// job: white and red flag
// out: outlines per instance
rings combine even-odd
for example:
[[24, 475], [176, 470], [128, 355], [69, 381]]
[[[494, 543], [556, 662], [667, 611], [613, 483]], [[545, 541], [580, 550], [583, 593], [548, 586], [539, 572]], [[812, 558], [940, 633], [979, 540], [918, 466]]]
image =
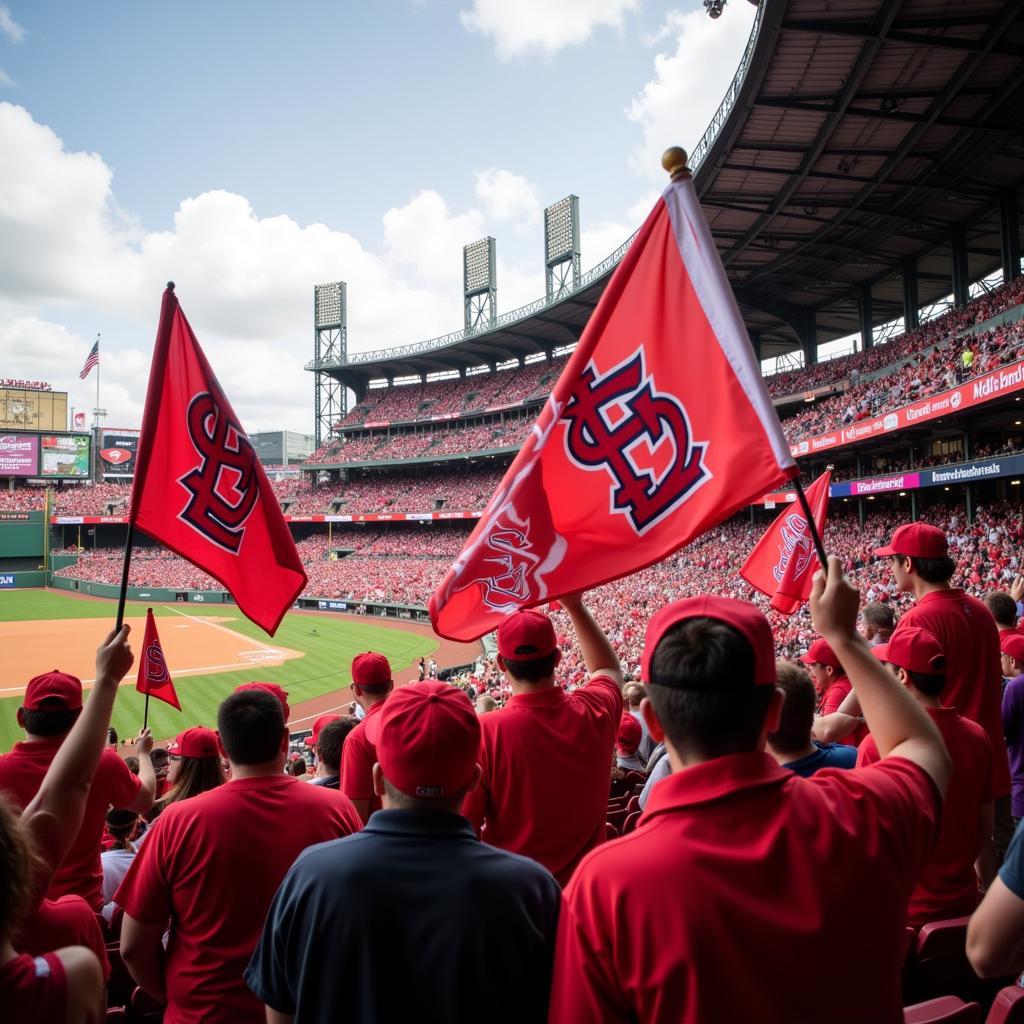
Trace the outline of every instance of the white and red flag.
[[[784, 509], [751, 552], [740, 571], [744, 579], [761, 592], [771, 596], [771, 607], [784, 614], [792, 614], [809, 599], [813, 577], [820, 565], [807, 518], [800, 504], [794, 503]], [[823, 536], [826, 522], [831, 470], [827, 470], [806, 489], [806, 496], [819, 537]]]
[[146, 627], [143, 641], [136, 687], [137, 691], [146, 694], [167, 703], [180, 711], [180, 705], [162, 648], [152, 610], [150, 607], [147, 611]]
[[471, 640], [495, 628], [505, 614], [615, 579], [657, 562], [797, 472], [690, 179], [686, 174], [667, 187], [614, 273], [581, 338], [531, 432], [459, 556], [432, 597], [429, 608], [436, 632], [451, 639]]
[[268, 478], [169, 286], [164, 294], [136, 460], [129, 519], [144, 532], [215, 578], [231, 593], [243, 613], [272, 636], [285, 613], [306, 584], [307, 577]]

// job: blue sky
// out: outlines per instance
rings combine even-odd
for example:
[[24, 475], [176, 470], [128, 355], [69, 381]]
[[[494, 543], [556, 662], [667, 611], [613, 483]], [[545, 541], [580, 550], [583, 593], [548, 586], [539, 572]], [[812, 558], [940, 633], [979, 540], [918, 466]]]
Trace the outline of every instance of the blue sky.
[[372, 348], [416, 340], [460, 327], [460, 245], [489, 232], [499, 241], [499, 309], [510, 309], [543, 293], [540, 209], [571, 191], [581, 196], [584, 269], [599, 261], [634, 229], [664, 182], [657, 155], [668, 143], [695, 144], [731, 78], [752, 22], [752, 6], [732, 0], [720, 21], [710, 22], [697, 5], [635, 0], [385, 0], [375, 3], [33, 3], [10, 0], [0, 7], [0, 376], [44, 377], [84, 402], [76, 373], [97, 331], [103, 333], [104, 403], [114, 424], [137, 423], [162, 280], [174, 275], [185, 310], [248, 429], [310, 428], [310, 376], [300, 371], [311, 344], [310, 297], [315, 282], [339, 278], [349, 280], [351, 348]]

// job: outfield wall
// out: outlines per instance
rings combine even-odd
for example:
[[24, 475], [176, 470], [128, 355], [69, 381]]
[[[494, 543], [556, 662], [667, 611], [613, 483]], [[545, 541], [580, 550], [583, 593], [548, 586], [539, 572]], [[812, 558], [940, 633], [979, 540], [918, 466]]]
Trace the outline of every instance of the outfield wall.
[[[226, 591], [213, 591], [177, 590], [162, 588], [128, 587], [126, 599], [134, 601], [151, 601], [155, 603], [184, 603], [217, 604], [233, 603]], [[118, 585], [82, 580], [54, 575], [51, 580], [51, 586], [55, 589], [117, 600], [119, 596], [119, 589]]]
[[42, 571], [20, 571], [18, 572], [8, 572], [0, 573], [0, 589], [11, 589], [40, 588], [46, 586], [49, 573]]

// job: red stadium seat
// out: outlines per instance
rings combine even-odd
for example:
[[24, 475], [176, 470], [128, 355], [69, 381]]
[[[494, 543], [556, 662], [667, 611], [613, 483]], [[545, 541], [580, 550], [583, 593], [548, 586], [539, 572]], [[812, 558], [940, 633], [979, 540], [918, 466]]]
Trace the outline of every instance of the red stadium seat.
[[113, 1007], [107, 1009], [105, 1018], [106, 1024], [125, 1024], [128, 1019], [125, 1007]]
[[634, 795], [630, 797], [626, 806], [627, 813], [630, 814], [641, 810], [639, 800], [639, 796]]
[[617, 831], [621, 829], [627, 816], [627, 812], [624, 806], [623, 808], [609, 811], [606, 816], [607, 822], [615, 827]]
[[633, 787], [638, 785], [642, 786], [646, 784], [647, 778], [645, 774], [634, 770], [626, 772], [625, 781], [631, 792]]
[[984, 997], [986, 986], [975, 974], [966, 956], [966, 935], [969, 916], [928, 923], [918, 931], [915, 955], [906, 967], [904, 996], [907, 1001], [918, 1002], [951, 993], [959, 996], [966, 1001]]
[[606, 839], [608, 840], [620, 837], [619, 836], [619, 831], [617, 827], [610, 822], [606, 822]]
[[622, 835], [626, 835], [634, 830], [639, 820], [642, 815], [642, 811], [638, 810], [628, 814], [622, 826]]
[[160, 1024], [163, 1020], [165, 1006], [146, 993], [140, 988], [136, 988], [132, 993], [127, 1010], [126, 1020], [131, 1024]]
[[983, 1017], [980, 1005], [974, 1002], [966, 1003], [955, 996], [945, 996], [904, 1008], [904, 1024], [982, 1024]]
[[986, 1024], [1022, 1024], [1024, 1020], [1024, 988], [1015, 985], [1002, 988], [997, 994], [986, 1019]]

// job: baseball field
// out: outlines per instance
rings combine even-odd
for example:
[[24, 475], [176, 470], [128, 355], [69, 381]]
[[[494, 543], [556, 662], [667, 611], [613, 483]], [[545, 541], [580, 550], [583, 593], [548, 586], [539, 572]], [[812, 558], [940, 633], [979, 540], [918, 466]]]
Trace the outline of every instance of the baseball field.
[[[349, 666], [355, 654], [372, 649], [388, 656], [398, 682], [415, 676], [416, 659], [438, 651], [438, 642], [427, 627], [327, 613], [289, 612], [272, 639], [232, 606], [156, 605], [153, 609], [167, 661], [183, 711], [157, 701], [150, 701], [149, 724], [158, 739], [170, 738], [192, 725], [215, 726], [218, 703], [240, 683], [252, 680], [274, 681], [288, 691], [293, 731], [309, 728], [317, 714], [351, 700]], [[27, 681], [34, 675], [57, 668], [80, 677], [87, 688], [94, 677], [94, 650], [114, 622], [115, 602], [43, 590], [0, 591], [0, 751], [6, 751], [22, 737], [15, 718]], [[113, 726], [121, 737], [135, 737], [142, 724], [144, 696], [136, 691], [134, 673], [124, 680], [113, 715]], [[126, 612], [136, 652], [141, 644], [147, 604], [129, 603]], [[448, 652], [447, 664], [475, 656], [474, 648]]]

